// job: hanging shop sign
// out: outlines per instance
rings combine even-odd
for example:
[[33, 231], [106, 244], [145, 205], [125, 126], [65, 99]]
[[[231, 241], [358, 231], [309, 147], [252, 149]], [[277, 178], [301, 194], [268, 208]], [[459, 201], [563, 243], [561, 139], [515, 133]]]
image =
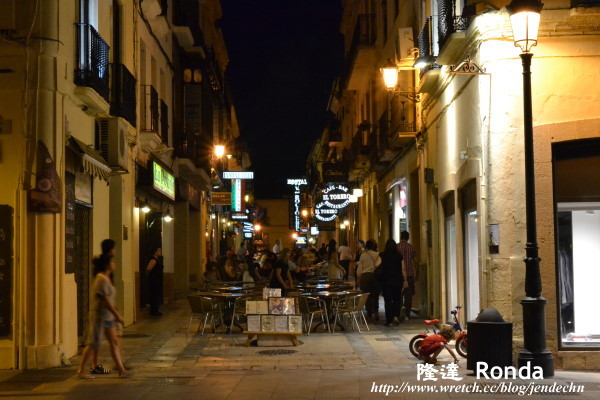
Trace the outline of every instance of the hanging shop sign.
[[315, 216], [319, 221], [326, 222], [333, 221], [337, 217], [338, 209], [328, 207], [324, 202], [320, 202], [315, 205], [314, 213], [315, 211]]
[[319, 228], [316, 226], [311, 226], [310, 229], [310, 235], [313, 236], [318, 236], [319, 234]]
[[0, 338], [8, 338], [12, 336], [12, 286], [13, 240], [13, 208], [7, 205], [0, 205]]
[[231, 219], [236, 220], [247, 220], [249, 219], [247, 214], [239, 212], [237, 212], [231, 214]]
[[242, 222], [243, 226], [242, 228], [244, 233], [250, 233], [254, 232], [254, 227], [253, 223], [249, 222]]
[[223, 179], [254, 179], [254, 175], [252, 171], [227, 171], [223, 172]]
[[322, 195], [322, 200], [325, 205], [330, 208], [337, 209], [342, 209], [348, 206], [350, 202], [350, 191], [348, 187], [340, 184], [330, 184], [323, 190]]
[[293, 195], [290, 201], [290, 228], [297, 232], [300, 230], [301, 220], [300, 214], [301, 196], [301, 186], [307, 185], [307, 179], [288, 179], [287, 184], [293, 187]]
[[232, 180], [232, 184], [231, 201], [232, 211], [237, 212], [242, 212], [242, 201], [243, 195], [242, 182], [241, 178]]
[[296, 245], [300, 246], [304, 246], [307, 245], [307, 238], [304, 236], [298, 236], [296, 239]]
[[211, 195], [211, 204], [220, 206], [227, 205], [231, 205], [231, 192], [212, 192]]
[[175, 177], [159, 164], [153, 161], [153, 188], [170, 199], [175, 201]]
[[322, 177], [324, 182], [348, 182], [348, 164], [345, 160], [341, 162], [331, 163], [323, 163], [322, 168]]

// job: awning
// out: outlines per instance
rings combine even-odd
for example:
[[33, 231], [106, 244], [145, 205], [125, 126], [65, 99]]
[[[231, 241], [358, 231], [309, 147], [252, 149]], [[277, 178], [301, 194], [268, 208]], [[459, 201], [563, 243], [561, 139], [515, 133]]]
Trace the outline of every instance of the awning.
[[80, 154], [84, 171], [91, 176], [97, 178], [102, 179], [109, 183], [109, 181], [112, 170], [108, 164], [104, 159], [94, 148], [72, 136], [68, 138], [69, 146]]

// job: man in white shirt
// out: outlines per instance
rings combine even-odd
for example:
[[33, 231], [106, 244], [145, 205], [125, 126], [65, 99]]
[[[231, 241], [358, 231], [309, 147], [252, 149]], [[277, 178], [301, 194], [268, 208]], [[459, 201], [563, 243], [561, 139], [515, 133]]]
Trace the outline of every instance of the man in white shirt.
[[278, 238], [275, 242], [275, 244], [272, 249], [272, 252], [276, 254], [279, 254], [281, 250], [280, 246], [280, 242]]
[[344, 279], [348, 279], [349, 269], [353, 256], [350, 248], [346, 240], [342, 241], [342, 245], [338, 248], [340, 264], [345, 270]]
[[239, 260], [241, 261], [245, 261], [245, 258], [248, 253], [247, 249], [245, 246], [245, 241], [242, 241], [242, 242], [239, 248], [237, 249], [236, 254]]

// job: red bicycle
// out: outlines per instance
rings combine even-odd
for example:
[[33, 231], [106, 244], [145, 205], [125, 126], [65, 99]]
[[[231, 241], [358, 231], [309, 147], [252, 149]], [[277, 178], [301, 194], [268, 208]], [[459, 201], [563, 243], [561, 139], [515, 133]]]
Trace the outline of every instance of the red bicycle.
[[[467, 331], [463, 330], [459, 320], [458, 319], [458, 315], [462, 306], [457, 306], [450, 312], [453, 316], [453, 321], [452, 328], [459, 334], [455, 338], [455, 348], [459, 355], [465, 358], [467, 357]], [[419, 348], [421, 343], [426, 337], [430, 335], [429, 330], [424, 331], [426, 332], [415, 335], [410, 341], [409, 346], [410, 351], [415, 357], [419, 358]], [[438, 319], [431, 320], [423, 320], [427, 325], [431, 326], [433, 330], [433, 334], [438, 334], [435, 325], [441, 321]]]

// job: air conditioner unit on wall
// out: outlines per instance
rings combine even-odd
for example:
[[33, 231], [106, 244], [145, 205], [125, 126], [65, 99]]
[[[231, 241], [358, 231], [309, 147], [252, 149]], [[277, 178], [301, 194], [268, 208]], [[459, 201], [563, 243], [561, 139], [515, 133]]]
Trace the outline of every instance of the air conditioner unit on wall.
[[120, 118], [115, 117], [113, 118], [103, 118], [99, 120], [99, 141], [98, 146], [103, 157], [108, 163], [111, 168], [115, 170], [127, 170], [127, 128], [125, 124]]
[[418, 47], [413, 38], [413, 32], [412, 28], [408, 27], [408, 28], [403, 27], [399, 28], [397, 40], [397, 58], [400, 60], [408, 58], [411, 54], [411, 49]]

